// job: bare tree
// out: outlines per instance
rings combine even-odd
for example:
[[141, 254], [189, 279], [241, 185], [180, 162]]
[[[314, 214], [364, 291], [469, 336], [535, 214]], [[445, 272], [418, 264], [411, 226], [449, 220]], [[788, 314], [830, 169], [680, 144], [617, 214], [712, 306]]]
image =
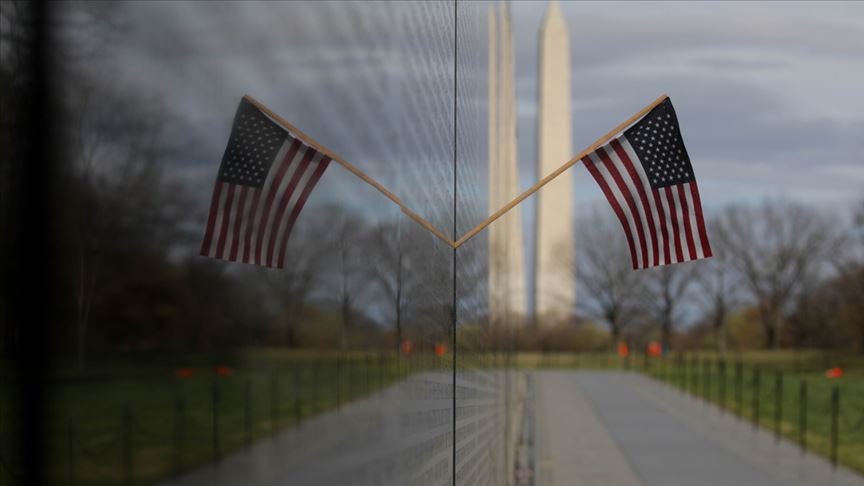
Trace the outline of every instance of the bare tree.
[[577, 300], [589, 314], [603, 319], [609, 327], [613, 346], [619, 341], [623, 330], [637, 319], [642, 288], [642, 273], [633, 270], [625, 238], [615, 221], [595, 211], [586, 220], [578, 223], [591, 230], [580, 233], [581, 240], [578, 244], [575, 270], [577, 281], [585, 298]]
[[738, 286], [738, 276], [730, 262], [729, 249], [722, 243], [727, 240], [725, 228], [720, 220], [709, 221], [709, 233], [716, 243], [712, 248], [713, 256], [700, 264], [696, 271], [697, 301], [710, 323], [716, 351], [724, 354], [727, 346], [725, 325], [729, 312], [737, 303], [739, 296], [736, 290]]
[[411, 223], [406, 228], [412, 228], [411, 248], [412, 262], [411, 268], [413, 275], [418, 281], [407, 289], [406, 295], [411, 304], [406, 307], [411, 320], [403, 324], [403, 331], [409, 334], [410, 339], [426, 343], [441, 343], [452, 337], [454, 308], [453, 295], [454, 280], [452, 271], [453, 255], [452, 249], [441, 244], [440, 240]]
[[843, 290], [843, 299], [853, 315], [857, 316], [857, 320], [853, 318], [856, 324], [860, 350], [864, 354], [864, 318], [860, 318], [864, 315], [864, 198], [857, 203], [853, 211], [850, 223], [840, 238], [836, 240], [835, 245], [830, 253], [830, 261], [838, 277], [838, 284]]
[[339, 207], [329, 207], [322, 210], [328, 227], [319, 233], [327, 241], [326, 246], [330, 255], [327, 265], [333, 286], [338, 289], [336, 300], [341, 318], [341, 325], [339, 335], [339, 344], [341, 349], [348, 348], [348, 336], [353, 326], [355, 306], [365, 293], [369, 290], [363, 283], [364, 277], [370, 275], [366, 266], [369, 262], [364, 257], [364, 240], [367, 236], [364, 230], [364, 223], [361, 216]]
[[[93, 301], [101, 281], [109, 281], [113, 278], [103, 274], [122, 267], [117, 260], [133, 251], [139, 254], [162, 254], [181, 238], [180, 222], [187, 217], [185, 196], [180, 186], [166, 180], [161, 162], [170, 150], [166, 135], [169, 119], [156, 102], [134, 98], [82, 80], [80, 97], [70, 104], [70, 115], [67, 123], [71, 166], [66, 169], [68, 180], [64, 210], [68, 216], [67, 229], [72, 233], [71, 258], [74, 262], [75, 286], [75, 344], [78, 366], [84, 368]], [[92, 100], [97, 92], [100, 98], [99, 103]]]
[[282, 345], [292, 347], [297, 345], [297, 329], [304, 316], [304, 312], [307, 302], [317, 280], [320, 279], [326, 253], [318, 244], [319, 240], [303, 233], [301, 228], [297, 228], [288, 240], [286, 253], [287, 259], [284, 268], [275, 270], [251, 266], [248, 271], [254, 279], [262, 274], [264, 278], [257, 280], [263, 284], [263, 292], [270, 307], [273, 308], [279, 323], [279, 339]]
[[401, 218], [396, 221], [379, 224], [375, 229], [373, 248], [377, 250], [378, 255], [374, 262], [372, 275], [389, 307], [392, 307], [392, 314], [394, 329], [396, 334], [395, 349], [398, 353], [400, 344], [403, 340], [404, 311], [410, 297], [415, 278], [412, 267], [413, 261], [411, 253], [412, 244], [411, 231], [412, 227], [405, 227]]
[[776, 348], [779, 343], [779, 335], [784, 313], [792, 304], [797, 296], [810, 285], [817, 282], [820, 274], [824, 270], [825, 254], [831, 244], [832, 238], [830, 228], [818, 214], [801, 206], [785, 203], [765, 203], [758, 207], [735, 206], [727, 208], [720, 218], [724, 230], [718, 243], [728, 247], [732, 266], [740, 273], [743, 282], [758, 308], [767, 348]]
[[666, 265], [645, 270], [643, 277], [645, 285], [642, 302], [654, 322], [659, 325], [661, 332], [661, 341], [664, 349], [670, 349], [672, 332], [680, 321], [680, 315], [684, 298], [693, 281], [695, 268], [694, 264], [684, 264]]

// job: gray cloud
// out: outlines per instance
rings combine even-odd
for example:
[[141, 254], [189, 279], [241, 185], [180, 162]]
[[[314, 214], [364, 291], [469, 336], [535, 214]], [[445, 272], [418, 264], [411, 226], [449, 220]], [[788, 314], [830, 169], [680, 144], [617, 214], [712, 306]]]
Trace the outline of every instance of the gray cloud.
[[[816, 204], [844, 204], [863, 195], [858, 186], [864, 182], [861, 148], [864, 132], [864, 105], [849, 75], [864, 81], [864, 23], [864, 8], [856, 10], [860, 15], [814, 15], [810, 4], [786, 4], [775, 9], [753, 4], [667, 4], [660, 8], [654, 3], [601, 4], [576, 2], [564, 5], [570, 27], [573, 77], [574, 150], [580, 149], [663, 92], [670, 94], [677, 108], [686, 142], [700, 179], [710, 197], [706, 205], [723, 204], [733, 200], [753, 201], [778, 195]], [[536, 180], [536, 100], [537, 40], [543, 7], [533, 2], [517, 2], [513, 8], [516, 18], [517, 84], [522, 182], [525, 186]], [[603, 197], [578, 175], [576, 179], [577, 205]], [[839, 70], [832, 77], [825, 69]]]
[[[249, 92], [341, 154], [347, 156], [387, 183], [417, 188], [418, 200], [431, 198], [429, 182], [389, 168], [424, 163], [432, 167], [431, 180], [452, 178], [448, 148], [452, 135], [452, 18], [424, 3], [190, 2], [159, 4], [132, 2], [117, 6], [122, 28], [93, 70], [136, 93], [162, 96], [177, 116], [184, 151], [168, 162], [177, 175], [189, 181], [204, 205], [230, 128], [230, 118], [240, 96]], [[736, 198], [752, 200], [777, 193], [820, 204], [841, 203], [861, 196], [854, 186], [862, 180], [861, 150], [864, 146], [864, 102], [851, 94], [864, 78], [864, 25], [855, 14], [864, 10], [847, 5], [819, 9], [807, 3], [774, 4], [599, 3], [564, 4], [572, 36], [574, 149], [584, 146], [661, 93], [668, 92], [675, 102], [700, 181], [718, 202]], [[513, 6], [516, 52], [518, 130], [523, 187], [535, 181], [537, 35], [545, 5], [541, 2], [517, 2]], [[485, 22], [482, 15], [460, 17], [465, 23], [461, 33], [462, 126], [472, 139], [485, 137]], [[600, 197], [581, 172], [577, 178], [577, 197]], [[481, 14], [489, 5], [472, 3], [463, 6]], [[96, 35], [77, 38], [83, 43], [107, 37]], [[484, 174], [463, 174], [481, 182]], [[463, 155], [485, 159], [485, 152]], [[530, 223], [531, 207], [525, 207], [526, 221]]]

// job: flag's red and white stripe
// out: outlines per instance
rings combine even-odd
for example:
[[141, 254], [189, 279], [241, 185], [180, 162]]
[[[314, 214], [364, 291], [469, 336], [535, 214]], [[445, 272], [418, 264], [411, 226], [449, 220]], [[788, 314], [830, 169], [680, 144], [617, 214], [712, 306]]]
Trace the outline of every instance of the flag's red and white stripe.
[[262, 186], [256, 187], [217, 181], [213, 193], [206, 231], [201, 250], [202, 255], [222, 259], [279, 268], [284, 266], [290, 233], [309, 195], [330, 162], [330, 158], [313, 149], [289, 133], [277, 154]]
[[643, 166], [626, 137], [622, 135], [582, 159], [585, 166], [598, 183], [622, 225], [626, 235], [634, 269], [643, 268], [710, 257], [712, 253], [708, 240], [696, 180], [668, 187], [652, 188]]

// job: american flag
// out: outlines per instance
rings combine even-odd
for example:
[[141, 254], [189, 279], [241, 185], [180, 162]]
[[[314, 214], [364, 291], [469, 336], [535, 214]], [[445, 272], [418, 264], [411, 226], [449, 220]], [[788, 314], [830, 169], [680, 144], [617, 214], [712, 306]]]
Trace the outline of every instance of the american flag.
[[592, 152], [581, 160], [599, 185], [621, 223], [628, 242], [633, 268], [637, 269], [710, 257], [712, 253], [708, 239], [697, 185], [689, 157], [683, 143], [676, 114], [670, 99], [667, 98], [619, 136]]
[[201, 255], [227, 260], [280, 268], [284, 266], [289, 236], [296, 221], [311, 192], [331, 161], [329, 157], [311, 147], [244, 98], [236, 112], [229, 141], [222, 159], [212, 197], [205, 235], [201, 248]]

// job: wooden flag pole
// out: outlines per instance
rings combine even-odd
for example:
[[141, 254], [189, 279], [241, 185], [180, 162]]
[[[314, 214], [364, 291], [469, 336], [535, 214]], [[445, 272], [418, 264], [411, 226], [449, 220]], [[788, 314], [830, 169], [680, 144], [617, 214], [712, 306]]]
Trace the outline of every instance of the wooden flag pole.
[[322, 153], [326, 155], [362, 180], [376, 189], [386, 197], [399, 206], [403, 213], [455, 249], [463, 244], [531, 195], [547, 184], [630, 125], [669, 97], [664, 94], [598, 139], [587, 148], [560, 167], [542, 179], [494, 213], [454, 242], [441, 232], [425, 219], [410, 209], [397, 197], [379, 183], [341, 157], [320, 144], [251, 96], [245, 94], [244, 98], [306, 143]]
[[450, 246], [455, 248], [453, 241], [433, 226], [425, 219], [410, 209], [396, 196], [379, 183], [340, 156], [325, 147], [304, 133], [289, 122], [249, 95], [242, 97], [255, 106], [304, 142], [325, 155], [362, 180], [373, 187], [401, 208], [402, 212]]
[[584, 157], [592, 152], [604, 144], [610, 139], [647, 113], [669, 97], [664, 94], [635, 114], [598, 139], [587, 148], [560, 167], [536, 183], [524, 192], [508, 203], [457, 240], [453, 246], [456, 249], [521, 202], [557, 177], [562, 173], [577, 163]]

